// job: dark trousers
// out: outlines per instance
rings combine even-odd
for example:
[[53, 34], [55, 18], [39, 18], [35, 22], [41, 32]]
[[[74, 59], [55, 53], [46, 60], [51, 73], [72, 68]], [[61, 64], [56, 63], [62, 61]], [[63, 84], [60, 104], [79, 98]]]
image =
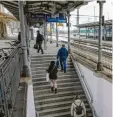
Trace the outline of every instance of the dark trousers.
[[39, 53], [40, 49], [43, 54], [42, 43], [42, 42], [38, 42], [37, 45], [37, 49], [38, 53]]

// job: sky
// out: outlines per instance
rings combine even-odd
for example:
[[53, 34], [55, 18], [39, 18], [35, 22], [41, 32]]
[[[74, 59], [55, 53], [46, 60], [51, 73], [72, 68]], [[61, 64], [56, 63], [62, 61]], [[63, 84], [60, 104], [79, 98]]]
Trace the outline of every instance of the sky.
[[[94, 22], [92, 21], [96, 20], [94, 21], [98, 21], [100, 19], [97, 17], [95, 17], [95, 20], [94, 17], [95, 16], [99, 16], [99, 3], [98, 5], [97, 1], [92, 2], [88, 3], [88, 5], [82, 6], [80, 8], [80, 12], [79, 10], [80, 15], [86, 15], [93, 16], [88, 18], [88, 16], [81, 16], [80, 19], [80, 23]], [[112, 13], [113, 9], [113, 0], [106, 0], [106, 3], [104, 3], [104, 8], [103, 13], [105, 17], [105, 20], [113, 19], [113, 11]], [[76, 17], [75, 16], [71, 16], [71, 23], [72, 21], [75, 25], [76, 23]], [[78, 10], [74, 10], [74, 11], [70, 13], [72, 14], [78, 14], [76, 13], [77, 11]]]
[[[98, 21], [99, 20], [98, 15], [99, 17], [99, 3], [98, 5], [97, 0], [93, 1], [95, 2], [91, 2], [87, 4], [89, 5], [81, 6], [79, 11], [80, 15], [89, 15], [87, 16], [80, 16], [80, 20], [79, 23], [81, 24], [91, 22]], [[104, 3], [104, 8], [103, 13], [105, 17], [105, 20], [113, 19], [113, 0], [106, 0], [106, 3]], [[76, 28], [72, 26], [72, 25], [76, 25], [76, 20], [77, 10], [76, 9], [72, 12], [71, 13], [71, 14], [75, 14], [76, 15], [71, 15], [70, 22], [71, 22], [71, 29], [72, 29]], [[66, 28], [59, 27], [59, 29], [68, 30]], [[96, 17], [95, 18], [94, 20], [94, 15], [95, 16], [98, 16]], [[64, 26], [65, 27], [65, 23]]]

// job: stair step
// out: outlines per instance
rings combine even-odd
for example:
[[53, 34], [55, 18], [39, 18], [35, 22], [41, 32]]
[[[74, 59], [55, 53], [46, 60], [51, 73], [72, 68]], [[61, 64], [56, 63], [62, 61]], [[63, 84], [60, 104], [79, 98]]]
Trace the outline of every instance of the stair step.
[[[45, 69], [45, 66], [39, 65], [41, 66], [35, 65], [37, 66], [31, 67], [31, 69], [32, 71], [36, 69], [40, 69], [41, 70]], [[74, 68], [74, 66], [72, 65], [68, 65], [68, 68]], [[59, 67], [59, 69], [60, 69], [60, 68]]]
[[[35, 65], [33, 66], [37, 65], [41, 65], [48, 66], [50, 65], [50, 61], [31, 61], [31, 66]], [[68, 62], [66, 63], [71, 65], [73, 63], [69, 61], [66, 61]]]
[[56, 59], [56, 56], [52, 57], [49, 57], [45, 58], [47, 57], [42, 58], [36, 57], [38, 58], [31, 58], [31, 61], [44, 60]]
[[[44, 72], [44, 70], [42, 71], [40, 71], [36, 70], [38, 71], [33, 71], [32, 74], [40, 74], [38, 75], [42, 74], [46, 74], [47, 73], [46, 70], [46, 68]], [[69, 73], [73, 73], [71, 74], [77, 73], [74, 69], [72, 70], [70, 69], [69, 71], [68, 68], [65, 74], [65, 75]], [[57, 75], [64, 74], [63, 70], [62, 72], [60, 71], [59, 70]]]
[[64, 92], [61, 92], [57, 91], [59, 92], [55, 95], [54, 93], [49, 93], [48, 95], [46, 94], [40, 94], [37, 92], [38, 93], [34, 92], [34, 98], [39, 100], [42, 99], [53, 98], [53, 97], [57, 98], [58, 97], [67, 96], [79, 94], [84, 94], [84, 91], [82, 90], [78, 90], [68, 91], [68, 90]]
[[[45, 68], [42, 69], [38, 68], [33, 70], [32, 69], [32, 73], [37, 72], [46, 72], [47, 69]], [[73, 68], [67, 67], [67, 71], [75, 71], [75, 70], [74, 66]], [[60, 68], [59, 70], [58, 68], [58, 73], [61, 72], [62, 73]]]
[[[60, 113], [48, 115], [44, 115], [39, 117], [71, 117], [70, 112], [62, 112]], [[88, 113], [87, 117], [92, 117], [94, 116], [90, 113]]]
[[[49, 66], [50, 64], [51, 63], [47, 61], [41, 62], [42, 61], [37, 61], [35, 62], [31, 61], [31, 66], [39, 65], [44, 66], [42, 65]], [[68, 61], [67, 62], [68, 65], [73, 65], [72, 62]]]
[[[47, 109], [51, 109], [61, 107], [70, 106], [71, 108], [72, 101], [70, 100], [71, 101], [67, 101], [57, 102], [58, 103], [54, 102], [49, 104], [44, 104], [42, 101], [42, 103], [39, 108], [38, 104], [34, 103], [36, 104], [36, 110], [41, 111]], [[90, 111], [90, 109], [87, 103], [86, 102], [85, 107], [87, 107], [87, 109], [89, 109]]]
[[[58, 76], [58, 77], [57, 81], [62, 80], [74, 80], [79, 78], [77, 77], [76, 77], [73, 75], [69, 75], [67, 76], [63, 77], [65, 76]], [[35, 82], [47, 81], [46, 80], [46, 78], [45, 77], [37, 78], [32, 77], [32, 81]]]
[[[60, 75], [59, 74], [58, 79], [63, 78], [70, 78], [75, 77], [76, 79], [77, 75], [78, 74], [74, 74], [74, 75], [69, 73], [67, 74], [68, 73]], [[36, 77], [32, 76], [33, 79], [39, 79], [46, 78], [45, 75], [41, 77]]]
[[[65, 77], [67, 75], [72, 75], [73, 74], [76, 78], [77, 76], [76, 71], [70, 71], [66, 73], [62, 72], [63, 73], [58, 73], [58, 77], [59, 75], [63, 75]], [[33, 74], [32, 75], [33, 78], [37, 78], [46, 77], [46, 71], [45, 73], [41, 74], [43, 73], [37, 74], [39, 73]]]
[[70, 111], [70, 106], [65, 106], [67, 107], [62, 107], [50, 109], [46, 109], [46, 110], [39, 111], [39, 114], [40, 116], [45, 115], [58, 113]]
[[[63, 87], [74, 86], [78, 86], [79, 85], [80, 87], [81, 83], [80, 85], [80, 81], [76, 81], [78, 82], [73, 82], [65, 83], [61, 83], [57, 84], [58, 88]], [[35, 90], [39, 90], [43, 88], [44, 89], [48, 89], [46, 88], [50, 89], [50, 83], [48, 81], [48, 84], [41, 85], [37, 86], [39, 85], [33, 85], [33, 86]]]
[[62, 112], [60, 113], [48, 115], [44, 115], [39, 117], [71, 117], [70, 114], [70, 112]]
[[[57, 59], [55, 58], [54, 58], [42, 59], [44, 58], [40, 59], [31, 59], [31, 63], [38, 62], [42, 62], [42, 63], [46, 62], [50, 63], [51, 61], [55, 61], [56, 63]], [[65, 60], [70, 63], [71, 62], [70, 59]]]
[[[80, 86], [76, 86], [70, 87], [72, 86], [68, 87], [64, 87], [58, 88], [58, 92], [64, 92], [74, 90], [82, 90], [82, 87]], [[40, 94], [38, 95], [45, 93], [43, 94], [47, 94], [51, 93], [50, 89], [46, 89], [37, 91], [35, 89], [34, 93]]]
[[[61, 97], [54, 98], [50, 98], [40, 99], [40, 100], [37, 98], [36, 97], [35, 103], [37, 104], [38, 103], [39, 104], [43, 102], [45, 103], [43, 104], [47, 104], [55, 102], [57, 103], [58, 102], [67, 101], [71, 100], [73, 102], [75, 98], [76, 95], [70, 95]], [[81, 99], [84, 99], [85, 97], [85, 95], [84, 94], [80, 94]]]
[[[48, 109], [39, 111], [39, 114], [40, 116], [45, 115], [58, 113], [62, 112], [66, 112], [69, 111], [70, 113], [70, 108], [71, 106], [69, 104], [68, 106], [62, 107], [59, 106], [58, 108]], [[89, 112], [92, 110], [88, 108], [86, 109], [88, 113]]]
[[[67, 79], [63, 80], [59, 80], [58, 79], [57, 84], [63, 83], [67, 83], [68, 82], [70, 83], [73, 82], [71, 83], [79, 81], [79, 79], [73, 79], [75, 80], [70, 79], [66, 80]], [[37, 82], [33, 82], [33, 84], [34, 86], [39, 85], [37, 86], [44, 85], [48, 85], [48, 83], [45, 78], [45, 81], [38, 82], [37, 80]]]
[[42, 54], [44, 55], [31, 56], [31, 59], [36, 58], [49, 58], [56, 57], [56, 54], [52, 54], [46, 55]]

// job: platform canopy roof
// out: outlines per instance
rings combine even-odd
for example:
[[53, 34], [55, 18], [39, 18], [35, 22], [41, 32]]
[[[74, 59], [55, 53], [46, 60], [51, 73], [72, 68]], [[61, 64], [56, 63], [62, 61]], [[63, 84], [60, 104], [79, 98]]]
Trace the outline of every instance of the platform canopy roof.
[[[92, 22], [90, 23], [86, 23], [77, 25], [73, 25], [80, 28], [90, 27], [99, 26], [99, 22]], [[104, 23], [104, 25], [112, 25], [112, 20], [106, 20]]]
[[[88, 3], [88, 2], [95, 1], [93, 0], [72, 0], [74, 1], [67, 0], [63, 0], [49, 1], [45, 1], [39, 0], [41, 1], [36, 0], [38, 1], [34, 1], [30, 0], [32, 1], [25, 1], [25, 12], [28, 13], [36, 13], [34, 14], [38, 13], [49, 14], [57, 13], [55, 14], [60, 13], [65, 13], [69, 10], [71, 11], [78, 7], [79, 7]], [[19, 14], [18, 1], [1, 1], [1, 4], [5, 6], [3, 7], [6, 7], [18, 20], [19, 18]]]
[[0, 22], [2, 22], [6, 23], [12, 20], [17, 21], [17, 20], [14, 16], [1, 12], [0, 13]]

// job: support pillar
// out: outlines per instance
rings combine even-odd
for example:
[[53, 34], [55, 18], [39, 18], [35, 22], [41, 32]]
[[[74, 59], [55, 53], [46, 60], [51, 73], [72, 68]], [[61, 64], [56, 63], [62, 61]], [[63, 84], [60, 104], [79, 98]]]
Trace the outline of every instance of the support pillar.
[[48, 23], [46, 21], [46, 31], [47, 29], [46, 36], [48, 42]]
[[46, 45], [47, 41], [46, 35], [47, 31], [47, 24], [45, 20], [44, 22], [44, 49], [47, 49], [47, 43]]
[[69, 11], [67, 12], [68, 18], [68, 52], [70, 55], [70, 12]]
[[31, 40], [34, 40], [34, 35], [32, 27], [30, 30], [31, 30]]
[[30, 53], [29, 48], [29, 25], [28, 27], [26, 16], [25, 17], [25, 27], [26, 39], [27, 51], [27, 52], [28, 57]]
[[86, 28], [86, 40], [87, 38], [87, 26]]
[[94, 25], [94, 41], [96, 38], [96, 30]]
[[105, 42], [106, 38], [105, 26], [103, 26], [103, 39]]
[[23, 76], [26, 77], [30, 77], [30, 71], [28, 65], [27, 52], [26, 40], [25, 31], [25, 24], [24, 20], [25, 22], [24, 17], [24, 13], [23, 9], [24, 5], [23, 6], [23, 1], [18, 1], [19, 7], [19, 12], [20, 22], [21, 36], [21, 45], [23, 53]]
[[52, 43], [52, 23], [50, 23], [50, 43]]
[[88, 29], [88, 37], [86, 38], [89, 38], [89, 26]]
[[[96, 30], [95, 27], [97, 26], [94, 26], [94, 40], [96, 39], [96, 35], [95, 32], [96, 34]], [[94, 25], [96, 21], [95, 16], [95, 5], [94, 8]]]
[[58, 47], [59, 46], [58, 41], [58, 26], [56, 21], [56, 47]]
[[78, 26], [79, 24], [79, 7], [77, 10], [77, 23], [76, 21], [77, 29], [77, 34], [80, 39], [80, 30]]
[[103, 9], [103, 5], [104, 1], [97, 1], [98, 4], [99, 2], [99, 35], [98, 48], [98, 58], [97, 69], [98, 71], [102, 71], [103, 70], [102, 59], [102, 38], [103, 36], [102, 23]]

